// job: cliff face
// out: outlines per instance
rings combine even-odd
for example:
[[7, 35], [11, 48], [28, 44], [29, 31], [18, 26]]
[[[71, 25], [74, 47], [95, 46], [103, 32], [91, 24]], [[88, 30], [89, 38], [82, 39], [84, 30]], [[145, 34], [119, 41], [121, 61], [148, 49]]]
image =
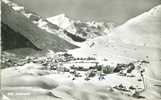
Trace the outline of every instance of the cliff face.
[[18, 32], [16, 32], [12, 29], [9, 27], [8, 26], [8, 25], [1, 23], [1, 29], [3, 30], [1, 30], [3, 34], [1, 35], [2, 37], [2, 50], [7, 50], [21, 48], [32, 48], [36, 50], [41, 50], [39, 49], [32, 43], [26, 38]]
[[72, 49], [78, 47], [74, 45], [61, 38], [54, 34], [52, 34], [46, 31], [41, 29], [34, 24], [33, 24], [31, 20], [22, 14], [20, 10], [14, 10], [12, 4], [3, 2], [1, 3], [2, 11], [2, 46], [3, 50], [13, 49], [22, 48], [31, 48], [37, 50], [45, 50], [49, 49], [55, 51], [64, 51], [67, 49]]

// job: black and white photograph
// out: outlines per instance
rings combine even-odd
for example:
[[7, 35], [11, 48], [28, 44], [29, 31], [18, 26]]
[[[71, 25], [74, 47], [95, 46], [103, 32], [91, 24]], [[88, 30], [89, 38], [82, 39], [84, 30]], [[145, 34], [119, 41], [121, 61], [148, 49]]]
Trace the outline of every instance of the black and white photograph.
[[161, 100], [161, 0], [1, 0], [0, 4], [1, 6], [0, 14], [1, 30], [0, 52], [1, 56], [0, 64], [0, 99], [3, 100]]

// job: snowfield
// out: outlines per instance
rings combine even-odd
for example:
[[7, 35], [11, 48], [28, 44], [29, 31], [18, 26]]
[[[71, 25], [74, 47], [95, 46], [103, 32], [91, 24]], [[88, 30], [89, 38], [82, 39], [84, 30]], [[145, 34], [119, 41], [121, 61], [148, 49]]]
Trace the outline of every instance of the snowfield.
[[[41, 100], [45, 98], [57, 100], [74, 100], [78, 99], [83, 100], [109, 100], [107, 99], [116, 100], [134, 100], [138, 99], [130, 96], [133, 92], [134, 91], [127, 91], [127, 94], [125, 91], [121, 91], [114, 88], [112, 87], [118, 86], [121, 84], [127, 88], [131, 87], [129, 86], [137, 87], [138, 91], [142, 91], [144, 87], [143, 82], [138, 81], [139, 78], [140, 80], [140, 75], [137, 71], [131, 72], [134, 73], [136, 77], [133, 77], [121, 76], [117, 73], [111, 74], [106, 75], [103, 80], [99, 80], [98, 76], [92, 78], [88, 81], [83, 80], [86, 76], [79, 77], [74, 80], [73, 79], [73, 75], [67, 72], [50, 71], [44, 70], [43, 70], [41, 65], [31, 63], [23, 66], [4, 69], [2, 71], [2, 88], [1, 90], [3, 94], [4, 95], [10, 100], [9, 98], [12, 98], [12, 100], [17, 100], [36, 99], [36, 98]], [[152, 99], [159, 100], [160, 95], [157, 91], [151, 90], [149, 91], [147, 88], [146, 92], [141, 93], [141, 95], [146, 97], [145, 98], [146, 100], [150, 100]], [[19, 93], [23, 93], [24, 95], [21, 94], [20, 96], [16, 95]], [[148, 94], [148, 98], [146, 93], [150, 93], [153, 92], [153, 94]], [[150, 89], [154, 88], [155, 87], [151, 87]], [[121, 94], [123, 93], [124, 95]]]

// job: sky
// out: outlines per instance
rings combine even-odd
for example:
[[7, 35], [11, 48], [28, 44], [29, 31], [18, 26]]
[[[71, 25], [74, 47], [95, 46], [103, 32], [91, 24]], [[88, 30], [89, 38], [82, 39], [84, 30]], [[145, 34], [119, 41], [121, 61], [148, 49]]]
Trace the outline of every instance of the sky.
[[161, 4], [161, 0], [12, 0], [14, 1], [21, 5], [22, 5], [31, 10], [37, 13], [43, 17], [45, 18], [54, 16], [59, 14], [64, 13], [69, 17], [75, 20], [80, 20], [85, 21], [89, 20], [89, 21], [93, 20], [98, 21], [102, 21], [113, 22], [117, 24], [121, 24], [125, 22], [129, 19], [138, 15], [148, 10], [157, 5]]

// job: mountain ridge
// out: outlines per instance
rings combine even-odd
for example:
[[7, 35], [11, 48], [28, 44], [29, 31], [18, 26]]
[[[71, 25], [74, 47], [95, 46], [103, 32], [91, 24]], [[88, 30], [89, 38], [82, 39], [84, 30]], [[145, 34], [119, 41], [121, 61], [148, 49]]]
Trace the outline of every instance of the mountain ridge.
[[63, 13], [52, 17], [47, 18], [48, 21], [58, 26], [74, 35], [87, 39], [95, 38], [95, 37], [99, 36], [106, 35], [115, 27], [114, 23], [110, 23], [98, 22], [92, 21], [90, 22], [86, 21], [88, 22], [83, 22], [79, 20], [73, 20], [69, 18], [68, 17], [66, 14]]
[[129, 20], [123, 24], [119, 26], [115, 29], [114, 30], [111, 34], [111, 40], [120, 40], [118, 41], [123, 42], [129, 44], [134, 44], [142, 46], [154, 47], [159, 48], [161, 47], [161, 28], [160, 30], [161, 24], [161, 5], [159, 5], [146, 12]]
[[[22, 13], [24, 12], [24, 8], [8, 0], [2, 0], [1, 7], [2, 5], [2, 23], [3, 23], [12, 29], [16, 32], [18, 32], [26, 38], [33, 44], [38, 48], [41, 50], [45, 50], [50, 49], [54, 51], [67, 51], [65, 50], [70, 49], [76, 48], [79, 47], [75, 45], [70, 43], [62, 38], [61, 38], [55, 34], [51, 34], [51, 33], [44, 30], [38, 27], [36, 24], [32, 23], [30, 18], [28, 18], [23, 14]], [[28, 13], [30, 12], [27, 13], [30, 17], [32, 13]], [[4, 33], [2, 32], [2, 34], [6, 34]]]

